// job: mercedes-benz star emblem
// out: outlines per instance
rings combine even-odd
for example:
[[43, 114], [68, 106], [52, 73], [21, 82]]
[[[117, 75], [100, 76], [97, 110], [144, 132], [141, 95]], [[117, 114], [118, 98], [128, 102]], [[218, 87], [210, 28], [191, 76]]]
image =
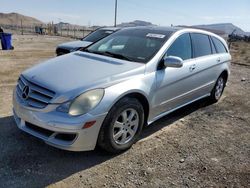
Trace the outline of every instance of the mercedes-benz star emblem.
[[22, 92], [22, 97], [23, 99], [27, 99], [29, 95], [30, 89], [29, 90], [29, 86], [26, 85], [23, 89]]

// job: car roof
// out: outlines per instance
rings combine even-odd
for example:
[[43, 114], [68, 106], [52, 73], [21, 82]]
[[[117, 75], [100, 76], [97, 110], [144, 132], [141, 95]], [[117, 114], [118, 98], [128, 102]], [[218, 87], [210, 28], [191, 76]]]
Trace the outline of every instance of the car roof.
[[122, 29], [132, 29], [145, 30], [149, 30], [156, 31], [165, 32], [163, 31], [168, 32], [175, 32], [184, 28], [179, 27], [171, 27], [163, 26], [165, 27], [161, 26], [139, 26], [135, 27], [127, 27]]
[[182, 29], [183, 28], [173, 27], [168, 27], [152, 26], [139, 26], [135, 27], [124, 27], [119, 31], [116, 33], [125, 32], [129, 32], [131, 31], [141, 33], [156, 34], [165, 35], [169, 37], [170, 36], [177, 31]]
[[174, 33], [178, 31], [183, 30], [191, 32], [194, 31], [203, 33], [206, 32], [207, 34], [211, 34], [211, 32], [206, 31], [206, 30], [190, 28], [184, 27], [166, 26], [138, 26], [134, 27], [102, 27], [97, 30], [111, 30], [113, 31], [122, 30], [120, 29], [125, 30], [145, 30], [149, 32], [155, 32], [168, 34], [170, 33]]
[[179, 31], [182, 32], [193, 32], [205, 34], [212, 36], [213, 36], [219, 39], [225, 44], [226, 44], [222, 37], [221, 37], [214, 33], [210, 32], [206, 30], [193, 28], [184, 27], [178, 26], [179, 27], [173, 26], [138, 26], [134, 27], [104, 27], [99, 29], [107, 30], [111, 30], [120, 32], [117, 30], [136, 30], [141, 31], [139, 30], [146, 32], [150, 33], [150, 32], [158, 34], [164, 34], [169, 36]]
[[101, 30], [110, 30], [114, 31], [122, 29], [119, 27], [102, 27], [98, 29]]
[[121, 29], [124, 30], [143, 30], [148, 32], [152, 32], [162, 34], [170, 35], [175, 33], [179, 31], [180, 32], [194, 32], [204, 34], [211, 35], [209, 36], [214, 36], [218, 38], [223, 41], [221, 37], [214, 33], [210, 32], [206, 30], [193, 28], [182, 27], [178, 27], [172, 26], [174, 27], [160, 26], [138, 26], [136, 27], [126, 27]]

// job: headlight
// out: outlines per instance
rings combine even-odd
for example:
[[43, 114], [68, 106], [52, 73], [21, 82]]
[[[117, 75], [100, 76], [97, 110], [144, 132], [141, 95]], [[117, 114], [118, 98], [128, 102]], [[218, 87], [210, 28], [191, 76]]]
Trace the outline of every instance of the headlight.
[[75, 98], [72, 102], [68, 102], [58, 107], [57, 110], [63, 112], [68, 112], [70, 115], [75, 116], [82, 115], [88, 112], [97, 106], [102, 99], [104, 94], [104, 90], [102, 89], [94, 89], [96, 90], [91, 90], [84, 93]]

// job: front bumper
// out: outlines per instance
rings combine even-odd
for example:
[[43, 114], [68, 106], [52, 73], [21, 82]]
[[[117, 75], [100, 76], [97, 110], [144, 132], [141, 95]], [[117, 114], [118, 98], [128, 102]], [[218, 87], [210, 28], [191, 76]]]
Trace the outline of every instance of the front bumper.
[[[92, 150], [95, 148], [98, 137], [99, 131], [103, 121], [107, 113], [102, 114], [97, 116], [93, 116], [90, 114], [86, 114], [82, 116], [76, 117], [71, 117], [66, 114], [61, 113], [56, 111], [56, 105], [52, 106], [48, 105], [49, 110], [39, 111], [33, 110], [23, 105], [16, 96], [16, 92], [14, 90], [13, 99], [13, 110], [14, 118], [19, 129], [36, 137], [42, 140], [46, 143], [55, 147], [66, 150], [75, 151], [85, 151]], [[83, 129], [85, 122], [96, 121], [94, 125], [89, 128]]]

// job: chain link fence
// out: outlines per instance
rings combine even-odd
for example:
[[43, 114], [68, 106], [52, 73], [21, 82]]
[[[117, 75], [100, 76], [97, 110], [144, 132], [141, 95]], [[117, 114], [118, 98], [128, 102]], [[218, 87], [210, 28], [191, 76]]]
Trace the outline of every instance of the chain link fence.
[[69, 37], [77, 39], [83, 38], [91, 32], [95, 30], [97, 28], [81, 26], [65, 25], [52, 24], [40, 25], [23, 26], [21, 25], [11, 25], [1, 24], [0, 26], [5, 30], [3, 31], [7, 30], [8, 32], [12, 32], [12, 33], [25, 35], [29, 34], [48, 35], [61, 36], [65, 37]]

